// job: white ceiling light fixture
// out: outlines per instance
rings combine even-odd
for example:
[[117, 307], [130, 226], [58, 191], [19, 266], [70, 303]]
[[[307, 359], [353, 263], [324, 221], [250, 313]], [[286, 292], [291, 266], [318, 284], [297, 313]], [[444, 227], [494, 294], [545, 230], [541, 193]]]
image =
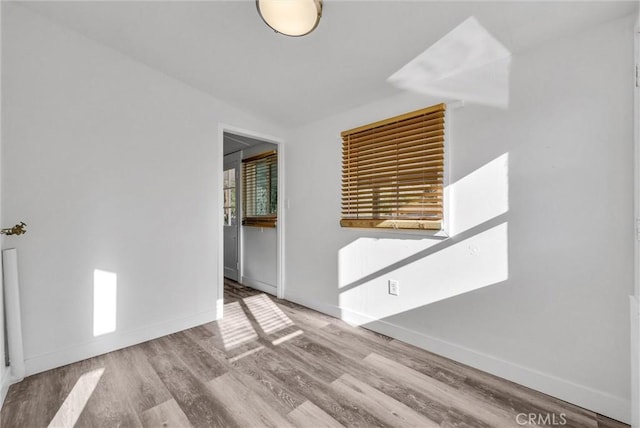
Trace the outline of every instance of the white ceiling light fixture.
[[265, 23], [276, 32], [285, 35], [295, 37], [303, 36], [310, 33], [318, 26], [322, 13], [322, 0], [256, 0], [256, 6], [259, 14]]

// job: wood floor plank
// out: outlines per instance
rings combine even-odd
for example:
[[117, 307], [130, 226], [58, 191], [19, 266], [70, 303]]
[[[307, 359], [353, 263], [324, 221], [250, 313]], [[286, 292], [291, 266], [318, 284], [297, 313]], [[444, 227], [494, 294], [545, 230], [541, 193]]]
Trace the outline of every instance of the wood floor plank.
[[84, 374], [98, 367], [105, 370], [88, 400], [77, 421], [76, 427], [84, 427], [116, 426], [141, 428], [142, 426], [137, 413], [131, 402], [127, 399], [126, 389], [122, 388], [118, 380], [117, 369], [110, 358], [111, 354], [107, 354], [92, 359], [94, 364], [81, 370]]
[[342, 375], [345, 371], [346, 366], [342, 364], [348, 365], [347, 360], [337, 353], [315, 342], [303, 335], [295, 340], [288, 343], [282, 344], [278, 350], [280, 354], [285, 355], [288, 361], [296, 362], [298, 364], [308, 366], [308, 373], [316, 378], [328, 383], [330, 383]]
[[193, 427], [189, 420], [175, 400], [171, 399], [167, 401], [151, 408], [143, 412], [141, 416], [142, 425], [146, 428], [156, 428], [160, 427], [167, 428], [189, 428]]
[[329, 384], [310, 375], [307, 367], [300, 367], [289, 361], [281, 358], [274, 352], [267, 350], [254, 357], [256, 363], [263, 371], [267, 372], [283, 385], [286, 390], [304, 397], [315, 404], [343, 425], [357, 427], [381, 427], [387, 425], [369, 413], [360, 408], [346, 397], [334, 393]]
[[97, 385], [100, 381], [105, 369], [101, 368], [84, 374], [80, 377], [48, 425], [49, 428], [56, 428], [73, 427], [76, 423]]
[[268, 384], [262, 383], [255, 378], [245, 373], [241, 370], [235, 370], [231, 372], [235, 378], [248, 388], [259, 396], [263, 401], [268, 402], [280, 415], [286, 415], [294, 408], [298, 407], [303, 400], [303, 397], [296, 398], [288, 391], [284, 389], [276, 390], [273, 384]]
[[490, 426], [505, 427], [512, 426], [515, 422], [515, 415], [502, 409], [487, 407], [481, 402], [474, 397], [461, 395], [459, 391], [432, 378], [396, 362], [373, 353], [364, 359], [364, 362], [370, 366], [374, 370], [394, 376], [400, 381], [409, 387], [420, 390], [421, 389], [427, 391], [434, 399], [449, 407], [472, 414], [481, 422]]
[[222, 406], [208, 391], [205, 385], [198, 380], [184, 363], [170, 350], [165, 349], [157, 342], [151, 341], [141, 345], [150, 363], [192, 424], [197, 427], [234, 427], [239, 426], [232, 416], [227, 413]]
[[233, 302], [224, 305], [224, 318], [217, 322], [217, 327], [220, 332], [219, 336], [222, 341], [223, 347], [225, 351], [229, 351], [244, 344], [258, 340], [258, 334], [248, 317], [247, 313], [244, 311], [240, 302]]
[[[488, 377], [485, 382], [479, 382], [474, 376], [466, 380], [460, 391], [466, 395], [471, 395], [484, 402], [485, 406], [509, 410], [515, 413], [534, 414], [555, 414], [558, 420], [562, 414], [563, 426], [567, 428], [596, 428], [595, 413], [580, 409], [543, 394], [529, 390], [523, 391], [513, 385], [509, 387], [510, 382], [501, 379], [497, 381]], [[495, 382], [501, 386], [497, 388]]]
[[53, 418], [77, 379], [74, 379], [72, 385], [64, 386], [63, 380], [72, 369], [68, 366], [62, 370], [45, 372], [29, 377], [17, 384], [11, 385], [2, 408], [2, 426], [15, 427], [30, 426], [46, 427]]
[[281, 309], [291, 318], [295, 321], [294, 322], [304, 328], [305, 326], [312, 329], [320, 329], [325, 327], [331, 324], [326, 319], [316, 316], [316, 314], [305, 311], [296, 310], [289, 306], [281, 305]]
[[[405, 384], [398, 382], [392, 377], [385, 377], [380, 372], [368, 370], [363, 364], [361, 360], [350, 358], [338, 352], [319, 343], [315, 339], [304, 338], [286, 346], [285, 350], [292, 353], [296, 356], [287, 358], [297, 358], [307, 362], [316, 370], [321, 370], [327, 372], [327, 379], [331, 382], [346, 372], [366, 381], [370, 385], [388, 396], [401, 402], [431, 420], [440, 423], [447, 419], [454, 423], [462, 423], [464, 419], [455, 415], [448, 414], [448, 407], [437, 401], [420, 391], [408, 388]], [[490, 428], [480, 424], [474, 428]]]
[[107, 355], [106, 357], [114, 369], [115, 380], [116, 384], [120, 386], [124, 395], [136, 413], [139, 414], [147, 410], [171, 399], [171, 395], [162, 382], [157, 373], [149, 363], [141, 348], [137, 347], [129, 347]]
[[[212, 328], [208, 327], [208, 323], [203, 325], [198, 326], [185, 330], [184, 329], [184, 333], [195, 342], [209, 338], [213, 336]], [[210, 325], [214, 323], [209, 323]]]
[[196, 342], [195, 342], [184, 332], [179, 332], [161, 338], [157, 340], [160, 345], [173, 351], [173, 353], [179, 357], [196, 377], [204, 382], [211, 380], [227, 372], [226, 364], [218, 358], [216, 354], [209, 353]]
[[289, 419], [293, 421], [297, 426], [302, 427], [313, 425], [314, 428], [343, 428], [344, 426], [338, 422], [321, 409], [309, 401], [306, 401], [288, 414]]
[[391, 426], [416, 427], [422, 427], [426, 428], [439, 427], [439, 424], [424, 417], [398, 401], [391, 398], [372, 387], [348, 374], [345, 374], [332, 383], [332, 387], [348, 397], [353, 401], [357, 403], [367, 411], [386, 423]]
[[264, 370], [261, 362], [250, 355], [249, 357], [237, 361], [233, 363], [234, 370], [239, 375], [245, 378], [244, 382], [247, 383], [249, 378], [256, 386], [253, 390], [258, 390], [262, 394], [266, 394], [275, 399], [278, 404], [273, 405], [281, 409], [281, 413], [285, 414], [298, 406], [306, 400], [305, 396], [287, 387], [286, 383], [281, 380], [268, 371]]
[[268, 335], [293, 325], [293, 321], [265, 294], [257, 294], [259, 295], [249, 296], [242, 299], [251, 315], [257, 322], [259, 327], [264, 333]]
[[408, 344], [395, 340], [390, 343], [396, 352], [386, 357], [397, 361], [417, 371], [438, 379], [486, 402], [486, 406], [492, 406], [518, 413], [554, 414], [559, 415], [563, 412], [566, 416], [565, 428], [594, 428], [595, 413], [569, 404], [563, 401], [487, 373], [466, 366], [441, 356], [427, 352]]
[[294, 426], [285, 417], [277, 412], [271, 404], [264, 400], [259, 395], [254, 392], [237, 377], [230, 373], [228, 373], [207, 383], [207, 386], [211, 392], [225, 407], [228, 413], [233, 414], [241, 426], [256, 427], [270, 427], [275, 428], [279, 427], [288, 428]]
[[[308, 355], [300, 357], [314, 362], [314, 355], [321, 357], [313, 367], [322, 367], [324, 371], [331, 366], [337, 357], [337, 362], [333, 374], [335, 379], [344, 371], [354, 374], [371, 371], [363, 367], [360, 361], [362, 356], [374, 350], [378, 351], [382, 350], [387, 355], [398, 359], [407, 358], [391, 349], [387, 349], [389, 341], [384, 339], [381, 347], [379, 343], [372, 346], [371, 341], [380, 336], [367, 333], [354, 335], [354, 331], [363, 330], [350, 328], [338, 329], [334, 325], [320, 332], [316, 330], [305, 331], [305, 336], [310, 342], [304, 346]], [[421, 391], [409, 390], [405, 387], [389, 381], [389, 377], [382, 377], [377, 373], [372, 373], [367, 376], [368, 381], [389, 395], [410, 406], [418, 412], [435, 421], [443, 421], [448, 420], [453, 423], [462, 424], [469, 415], [462, 413], [448, 413], [445, 405]], [[442, 367], [433, 365], [429, 367], [426, 363], [422, 365], [433, 377], [448, 384], [461, 384], [465, 378], [453, 374]], [[478, 425], [474, 428], [485, 428], [489, 426], [476, 420]], [[334, 353], [332, 358], [326, 353]], [[334, 349], [340, 350], [336, 354]], [[417, 353], [413, 349], [410, 353]]]

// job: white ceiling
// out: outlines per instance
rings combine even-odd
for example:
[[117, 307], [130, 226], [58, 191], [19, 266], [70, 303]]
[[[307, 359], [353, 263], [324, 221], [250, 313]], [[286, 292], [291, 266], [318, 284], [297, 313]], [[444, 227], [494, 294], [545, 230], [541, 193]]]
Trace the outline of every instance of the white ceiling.
[[468, 17], [473, 16], [514, 54], [550, 39], [581, 30], [596, 24], [632, 13], [638, 7], [635, 1], [543, 2], [369, 1], [325, 1], [322, 20], [314, 32], [302, 38], [290, 38], [275, 33], [266, 27], [258, 15], [253, 1], [70, 1], [21, 2], [24, 6], [166, 74], [229, 103], [270, 119], [282, 126], [292, 127], [401, 92], [386, 82], [387, 78]]

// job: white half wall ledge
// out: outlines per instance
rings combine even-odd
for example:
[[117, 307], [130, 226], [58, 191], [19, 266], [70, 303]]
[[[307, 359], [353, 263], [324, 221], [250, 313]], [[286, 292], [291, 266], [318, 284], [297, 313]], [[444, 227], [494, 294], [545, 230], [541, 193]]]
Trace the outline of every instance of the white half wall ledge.
[[5, 370], [4, 374], [2, 379], [0, 379], [0, 409], [1, 409], [5, 399], [8, 392], [9, 387], [11, 383], [10, 372], [10, 370]]
[[6, 317], [7, 327], [6, 325], [9, 358], [10, 364], [11, 381], [21, 381], [25, 376], [25, 369], [21, 314], [21, 309], [19, 283], [17, 250], [14, 248], [2, 250], [2, 264], [4, 283]]
[[640, 301], [638, 296], [632, 295], [630, 298], [630, 318], [631, 324], [630, 328], [631, 334], [630, 340], [631, 346], [631, 405], [631, 424], [633, 428], [640, 428]]
[[542, 372], [486, 354], [410, 329], [354, 311], [337, 306], [316, 302], [291, 292], [286, 292], [285, 299], [340, 319], [352, 325], [359, 326], [390, 337], [490, 374], [497, 376], [570, 403], [625, 423], [630, 424], [631, 406], [630, 400], [619, 397]]
[[159, 323], [133, 330], [102, 336], [89, 342], [69, 347], [33, 357], [29, 357], [25, 360], [26, 376], [28, 376], [76, 362], [111, 352], [148, 341], [217, 320], [217, 311], [207, 311], [194, 315]]

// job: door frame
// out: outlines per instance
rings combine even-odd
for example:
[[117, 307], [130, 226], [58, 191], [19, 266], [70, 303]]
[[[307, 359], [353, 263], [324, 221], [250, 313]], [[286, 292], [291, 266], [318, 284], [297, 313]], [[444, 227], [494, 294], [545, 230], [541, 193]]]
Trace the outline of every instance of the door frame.
[[[235, 170], [235, 180], [236, 186], [235, 188], [236, 206], [236, 267], [238, 282], [240, 282], [242, 275], [242, 258], [241, 231], [242, 205], [240, 202], [242, 197], [241, 192], [240, 177], [242, 160], [241, 155], [239, 152], [223, 156], [223, 171], [224, 173], [225, 166], [231, 163], [226, 163], [224, 158], [227, 156], [233, 156], [233, 163]], [[224, 265], [224, 252], [223, 254], [223, 279], [226, 268]], [[227, 227], [223, 225], [223, 253], [224, 251], [224, 227]], [[224, 204], [224, 194], [223, 196], [223, 206]]]
[[[217, 228], [219, 237], [218, 242], [217, 278], [218, 280], [216, 310], [217, 319], [223, 318], [224, 302], [224, 244], [223, 240], [224, 228], [221, 215], [223, 211], [224, 197], [223, 193], [224, 147], [224, 132], [255, 139], [277, 145], [278, 159], [278, 188], [277, 219], [276, 282], [276, 297], [283, 299], [285, 292], [285, 210], [285, 142], [281, 138], [225, 124], [219, 122], [218, 131], [218, 146], [217, 150], [218, 158], [216, 177], [218, 202], [217, 203], [218, 221]], [[239, 244], [243, 237], [242, 228], [239, 224]], [[242, 258], [242, 250], [238, 256]], [[238, 261], [242, 268], [242, 260]], [[242, 270], [238, 273], [242, 276]]]

